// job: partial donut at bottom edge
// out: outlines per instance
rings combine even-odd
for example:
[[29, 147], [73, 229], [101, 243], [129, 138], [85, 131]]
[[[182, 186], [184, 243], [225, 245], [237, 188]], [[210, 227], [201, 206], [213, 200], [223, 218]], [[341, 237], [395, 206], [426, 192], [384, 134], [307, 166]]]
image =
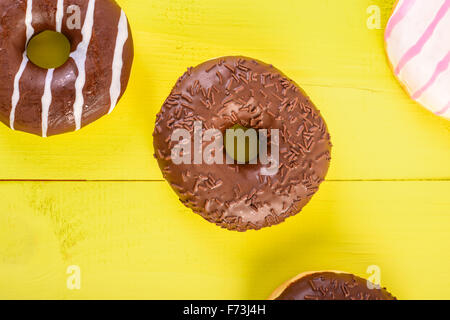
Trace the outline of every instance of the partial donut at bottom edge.
[[301, 274], [286, 282], [274, 291], [271, 295], [268, 300], [398, 300], [384, 288], [377, 288], [374, 284], [370, 287], [368, 281], [355, 275], [339, 271], [318, 271], [314, 272], [306, 272]]

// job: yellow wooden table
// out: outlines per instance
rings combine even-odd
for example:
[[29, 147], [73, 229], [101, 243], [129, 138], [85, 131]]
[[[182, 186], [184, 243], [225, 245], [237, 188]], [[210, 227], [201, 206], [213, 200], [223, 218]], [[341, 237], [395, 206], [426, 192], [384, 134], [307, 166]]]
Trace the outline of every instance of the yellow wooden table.
[[[383, 284], [402, 299], [450, 299], [450, 122], [436, 117], [409, 99], [392, 76], [384, 54], [382, 29], [372, 29], [370, 17], [379, 8], [382, 28], [386, 23], [394, 1], [368, 0], [170, 0], [120, 0], [133, 28], [136, 56], [129, 89], [114, 113], [77, 133], [43, 139], [0, 127], [0, 298], [61, 298], [66, 299], [105, 298], [194, 299], [264, 299], [282, 282], [302, 271], [336, 269], [368, 277], [366, 270], [372, 264], [380, 267]], [[204, 221], [184, 208], [163, 178], [153, 157], [152, 136], [155, 116], [174, 83], [187, 67], [215, 57], [235, 54], [250, 56], [274, 64], [302, 86], [321, 110], [329, 126], [334, 144], [332, 165], [326, 183], [301, 214], [276, 227], [242, 234], [222, 230]], [[80, 271], [81, 288], [70, 285], [74, 270]]]

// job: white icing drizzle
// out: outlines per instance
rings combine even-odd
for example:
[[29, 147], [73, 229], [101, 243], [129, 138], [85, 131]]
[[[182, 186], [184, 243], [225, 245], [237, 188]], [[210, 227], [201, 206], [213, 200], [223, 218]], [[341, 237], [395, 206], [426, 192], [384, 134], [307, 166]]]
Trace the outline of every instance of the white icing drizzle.
[[[52, 97], [51, 84], [53, 79], [54, 71], [56, 69], [49, 69], [46, 76], [45, 83], [44, 92], [41, 100], [42, 102], [42, 137], [47, 137], [49, 108], [52, 102]], [[57, 32], [61, 32], [62, 27], [62, 23], [64, 11], [64, 0], [58, 0], [57, 5], [56, 20], [56, 24], [55, 28]]]
[[64, 14], [64, 0], [58, 0], [57, 4], [56, 21], [56, 30], [57, 32], [61, 32], [62, 28], [62, 22]]
[[110, 91], [110, 97], [111, 103], [109, 113], [113, 111], [116, 105], [121, 92], [121, 77], [123, 66], [123, 51], [125, 43], [128, 38], [128, 25], [127, 18], [123, 10], [121, 10], [121, 14], [118, 26], [118, 31], [116, 41], [112, 66], [112, 77]]
[[86, 72], [85, 68], [87, 53], [90, 42], [92, 35], [94, 20], [95, 0], [89, 0], [88, 6], [84, 23], [81, 31], [82, 35], [82, 40], [79, 44], [76, 50], [69, 55], [74, 61], [77, 67], [78, 71], [78, 76], [75, 83], [76, 97], [73, 106], [76, 129], [77, 130], [81, 129], [81, 124], [84, 101], [83, 91], [86, 79]]
[[10, 113], [10, 127], [14, 130], [15, 117], [15, 113], [17, 105], [20, 99], [20, 90], [19, 86], [20, 80], [27, 65], [29, 60], [27, 56], [26, 47], [29, 41], [34, 33], [34, 29], [32, 26], [32, 21], [33, 15], [32, 17], [33, 0], [27, 0], [27, 4], [25, 20], [26, 30], [26, 39], [25, 52], [24, 50], [22, 61], [18, 71], [15, 76], [14, 83], [14, 87], [12, 97], [12, 105]]

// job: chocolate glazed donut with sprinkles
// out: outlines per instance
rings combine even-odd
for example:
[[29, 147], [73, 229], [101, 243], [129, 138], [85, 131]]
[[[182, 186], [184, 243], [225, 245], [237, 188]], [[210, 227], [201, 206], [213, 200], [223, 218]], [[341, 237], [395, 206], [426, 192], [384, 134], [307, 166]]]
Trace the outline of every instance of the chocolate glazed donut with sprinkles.
[[[133, 42], [130, 28], [125, 14], [114, 0], [0, 0], [0, 64], [1, 68], [0, 79], [0, 120], [13, 129], [27, 132], [45, 137], [77, 130], [112, 111], [123, 94], [128, 84], [133, 58]], [[33, 64], [27, 57], [27, 46], [33, 36], [48, 30], [64, 34], [70, 42], [71, 48], [70, 56], [66, 63], [55, 69], [44, 69]], [[73, 22], [74, 18], [79, 20], [79, 24]]]
[[[331, 158], [331, 147], [330, 136], [324, 120], [315, 106], [299, 86], [274, 67], [253, 59], [244, 57], [224, 57], [206, 62], [194, 68], [190, 68], [178, 81], [157, 116], [154, 133], [154, 144], [155, 156], [164, 176], [178, 195], [182, 203], [208, 221], [226, 229], [239, 231], [256, 230], [281, 223], [287, 218], [298, 213], [318, 190], [319, 186], [326, 176]], [[258, 130], [267, 130], [278, 129], [279, 138], [277, 142], [279, 153], [278, 171], [272, 175], [262, 175], [265, 165], [261, 163], [253, 164], [226, 163], [222, 164], [180, 164], [172, 158], [172, 151], [178, 142], [172, 139], [173, 132], [178, 129], [184, 129], [190, 133], [192, 146], [194, 142], [194, 128], [196, 122], [202, 122], [204, 130], [217, 129], [224, 137], [227, 130], [237, 125]], [[219, 150], [226, 158], [226, 151], [224, 147]]]

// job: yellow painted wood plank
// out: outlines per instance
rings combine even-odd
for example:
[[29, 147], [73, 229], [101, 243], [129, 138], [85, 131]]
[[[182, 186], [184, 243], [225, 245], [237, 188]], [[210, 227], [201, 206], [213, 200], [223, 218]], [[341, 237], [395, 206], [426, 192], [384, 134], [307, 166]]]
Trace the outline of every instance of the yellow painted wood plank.
[[369, 30], [366, 26], [368, 5], [378, 5], [382, 11], [382, 25], [386, 23], [393, 1], [357, 0], [328, 1], [220, 0], [120, 0], [133, 26], [136, 49], [136, 57], [129, 90], [114, 113], [78, 133], [44, 140], [0, 127], [0, 179], [139, 180], [161, 179], [161, 174], [152, 156], [152, 133], [156, 114], [175, 81], [188, 67], [217, 56], [236, 54], [251, 56], [274, 64], [304, 87], [322, 111], [329, 125], [335, 147], [329, 179], [438, 179], [450, 177], [450, 122], [435, 117], [410, 100], [395, 81], [387, 64], [383, 49], [383, 30]]
[[[263, 299], [283, 281], [303, 271], [329, 269], [343, 270], [365, 276], [368, 265], [378, 265], [381, 269], [382, 283], [401, 299], [444, 299], [450, 296], [450, 235], [448, 231], [450, 223], [450, 182], [424, 182], [326, 182], [317, 195], [301, 214], [276, 227], [260, 231], [241, 234], [223, 230], [206, 222], [183, 207], [167, 184], [162, 182], [18, 182], [0, 183], [0, 192], [3, 196], [0, 205], [0, 298], [76, 298], [229, 299]], [[66, 286], [66, 267], [77, 264], [81, 269], [81, 290], [69, 291]]]

